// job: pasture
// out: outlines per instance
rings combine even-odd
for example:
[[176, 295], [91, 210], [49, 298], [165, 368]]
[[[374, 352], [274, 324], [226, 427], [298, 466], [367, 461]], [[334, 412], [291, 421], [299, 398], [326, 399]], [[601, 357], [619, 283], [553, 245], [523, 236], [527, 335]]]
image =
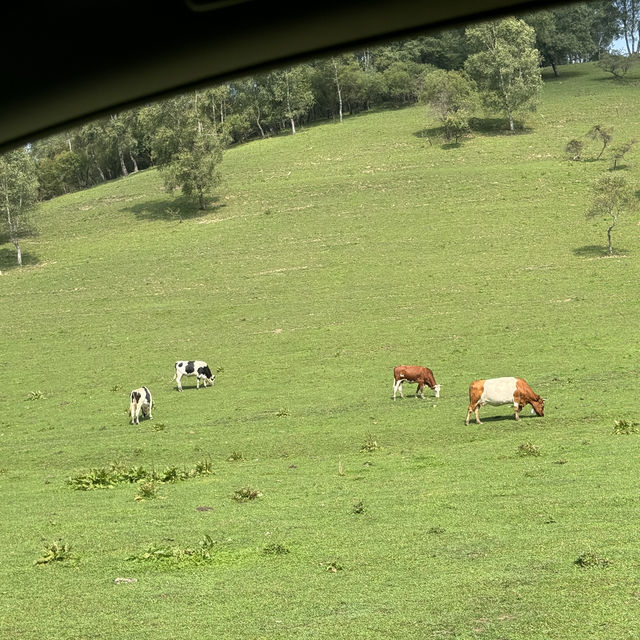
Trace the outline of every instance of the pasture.
[[[596, 124], [614, 126], [614, 143], [640, 135], [637, 80], [615, 83], [590, 64], [563, 68], [559, 80], [547, 75], [542, 104], [519, 135], [480, 131], [458, 147], [442, 147], [424, 107], [372, 113], [229, 149], [221, 166], [224, 181], [210, 210], [200, 213], [178, 195], [165, 194], [155, 169], [42, 204], [33, 217], [39, 233], [24, 240], [25, 268], [13, 268], [9, 243], [1, 247], [0, 489], [3, 507], [0, 522], [0, 636], [6, 640], [289, 638], [627, 639], [636, 637], [640, 612], [640, 575], [637, 404], [640, 259], [640, 214], [628, 216], [613, 233], [617, 256], [605, 257], [605, 224], [585, 219], [591, 180], [608, 169], [608, 161], [569, 162], [563, 146]], [[481, 425], [464, 426], [469, 381], [496, 376], [522, 376], [546, 400], [544, 419], [525, 411], [517, 424], [509, 407], [484, 407]], [[157, 482], [143, 495], [142, 482], [115, 482], [112, 488], [78, 491], [67, 481], [113, 465], [120, 469], [183, 472], [175, 482]], [[414, 399], [414, 385], [404, 385], [405, 400], [391, 400], [395, 364], [428, 365], [442, 387], [441, 398]], [[205, 359], [217, 375], [214, 387], [196, 390], [194, 378], [183, 378], [184, 393], [177, 393], [172, 368], [178, 359]], [[153, 392], [155, 418], [131, 426], [126, 414], [129, 392], [144, 384]], [[61, 549], [59, 561], [42, 552], [55, 542]], [[233, 499], [248, 488], [260, 492], [253, 500]], [[638, 167], [626, 163], [625, 174], [638, 183]], [[616, 433], [614, 422], [630, 423], [629, 433]]]

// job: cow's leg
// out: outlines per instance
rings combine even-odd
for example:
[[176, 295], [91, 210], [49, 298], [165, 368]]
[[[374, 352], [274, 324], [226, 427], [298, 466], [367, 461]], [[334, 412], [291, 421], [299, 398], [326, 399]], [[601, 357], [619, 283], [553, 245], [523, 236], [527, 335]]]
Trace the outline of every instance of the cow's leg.
[[520, 420], [519, 414], [520, 406], [517, 402], [514, 402], [514, 408], [515, 416], [515, 420], [518, 421]]
[[177, 373], [175, 378], [177, 383], [178, 391], [182, 391], [181, 379], [183, 374], [181, 373]]
[[422, 399], [424, 399], [424, 384], [419, 382], [418, 387], [416, 394], [416, 399], [418, 396], [419, 393]]
[[142, 409], [142, 403], [138, 403], [136, 407], [136, 424], [139, 424], [139, 416]]
[[197, 390], [198, 388], [199, 390], [200, 382], [200, 377], [196, 375]]
[[129, 413], [129, 414], [131, 418], [130, 424], [134, 424], [135, 418], [135, 406], [133, 402], [130, 404]]
[[401, 398], [403, 398], [404, 400], [403, 389], [403, 384], [405, 380], [404, 379], [400, 379], [398, 382], [398, 389], [400, 393]]
[[393, 400], [397, 399], [396, 398], [397, 391], [398, 387], [398, 381], [394, 379], [393, 390]]
[[476, 423], [478, 424], [482, 424], [482, 423], [479, 418], [479, 403], [476, 403], [475, 406], [472, 404], [469, 405], [465, 423], [467, 425], [469, 424], [469, 420], [472, 410], [475, 414]]
[[148, 414], [149, 419], [152, 419], [152, 402], [150, 402], [148, 406], [147, 412]]
[[478, 424], [482, 424], [482, 423], [479, 418], [479, 405], [476, 405], [475, 409], [474, 413], [475, 412], [476, 423]]

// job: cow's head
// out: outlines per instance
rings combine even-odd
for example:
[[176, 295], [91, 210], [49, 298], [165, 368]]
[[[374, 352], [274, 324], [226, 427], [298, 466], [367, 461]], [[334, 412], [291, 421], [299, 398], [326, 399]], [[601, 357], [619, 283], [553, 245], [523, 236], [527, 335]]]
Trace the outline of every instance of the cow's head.
[[441, 387], [440, 384], [436, 384], [433, 389], [434, 391], [435, 397], [438, 398], [440, 397], [440, 391]]
[[215, 374], [214, 374], [210, 376], [209, 379], [211, 383], [211, 387], [212, 385], [213, 387], [216, 376]]
[[537, 395], [530, 403], [533, 408], [535, 412], [538, 416], [544, 416], [544, 399]]

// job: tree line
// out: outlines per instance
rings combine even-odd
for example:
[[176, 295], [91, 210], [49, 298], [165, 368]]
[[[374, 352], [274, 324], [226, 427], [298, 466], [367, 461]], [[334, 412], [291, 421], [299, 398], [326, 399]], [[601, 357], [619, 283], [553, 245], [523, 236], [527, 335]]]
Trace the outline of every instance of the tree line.
[[286, 132], [295, 135], [300, 126], [326, 121], [342, 122], [343, 117], [375, 108], [397, 108], [421, 101], [430, 105], [441, 122], [445, 138], [457, 140], [468, 132], [470, 115], [478, 106], [503, 115], [513, 130], [517, 116], [535, 108], [542, 85], [541, 68], [548, 65], [558, 75], [560, 65], [606, 58], [615, 38], [624, 35], [629, 54], [636, 54], [640, 43], [640, 0], [598, 0], [467, 27], [462, 27], [368, 49], [359, 50], [229, 82], [95, 120], [83, 126], [33, 142], [27, 148], [6, 154], [0, 163], [0, 196], [6, 203], [5, 227], [19, 254], [20, 214], [29, 204], [119, 178], [156, 165], [169, 189], [180, 188], [203, 208], [217, 181], [217, 169], [225, 147]]

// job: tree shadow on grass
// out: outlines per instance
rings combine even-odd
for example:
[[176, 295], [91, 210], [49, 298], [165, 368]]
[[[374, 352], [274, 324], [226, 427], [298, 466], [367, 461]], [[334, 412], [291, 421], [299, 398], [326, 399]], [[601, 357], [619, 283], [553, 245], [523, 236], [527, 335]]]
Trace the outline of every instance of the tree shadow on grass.
[[198, 208], [198, 204], [196, 200], [183, 196], [178, 197], [170, 197], [164, 200], [148, 203], [140, 203], [127, 208], [124, 210], [134, 214], [137, 219], [143, 221], [155, 221], [159, 220], [170, 221], [182, 221], [200, 218], [208, 215], [221, 209], [227, 205], [220, 203], [220, 196], [215, 196], [209, 199], [207, 209], [202, 210]]
[[472, 131], [489, 136], [508, 136], [529, 134], [534, 130], [530, 127], [526, 127], [521, 123], [515, 120], [515, 130], [511, 131], [507, 120], [503, 118], [470, 118], [469, 125]]
[[573, 249], [573, 254], [578, 257], [589, 258], [619, 257], [628, 255], [628, 250], [624, 249], [614, 249], [614, 254], [609, 254], [608, 247], [601, 245], [587, 245]]
[[[0, 271], [8, 271], [20, 268], [17, 262], [17, 253], [13, 245], [9, 247], [7, 246], [0, 248]], [[40, 264], [40, 259], [32, 253], [23, 250], [22, 257], [23, 266], [34, 266]]]

